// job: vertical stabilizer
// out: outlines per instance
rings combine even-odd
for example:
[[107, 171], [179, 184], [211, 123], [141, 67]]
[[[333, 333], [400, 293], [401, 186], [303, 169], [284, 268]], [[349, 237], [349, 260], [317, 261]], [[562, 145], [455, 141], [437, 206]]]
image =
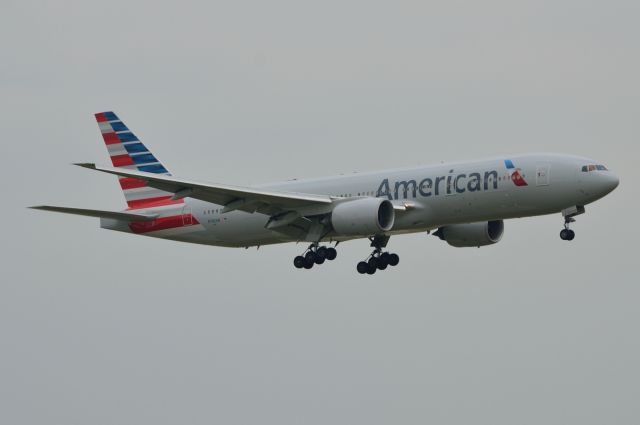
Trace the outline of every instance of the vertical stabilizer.
[[[94, 114], [114, 167], [119, 167], [152, 173], [170, 175], [169, 171], [162, 164], [113, 112], [109, 111]], [[119, 182], [124, 194], [129, 209], [138, 209], [173, 204], [183, 203], [183, 200], [171, 200], [173, 194], [147, 186], [146, 182], [140, 179], [119, 177]]]

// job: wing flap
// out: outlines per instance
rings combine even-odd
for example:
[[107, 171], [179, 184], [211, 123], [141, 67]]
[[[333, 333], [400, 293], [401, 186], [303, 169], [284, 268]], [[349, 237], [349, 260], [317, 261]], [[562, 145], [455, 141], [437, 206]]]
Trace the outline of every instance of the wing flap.
[[41, 206], [34, 206], [28, 208], [39, 210], [63, 213], [78, 215], [101, 218], [106, 218], [132, 222], [147, 221], [153, 221], [158, 215], [151, 215], [137, 214], [125, 212], [120, 212], [100, 210], [86, 209], [43, 205]]

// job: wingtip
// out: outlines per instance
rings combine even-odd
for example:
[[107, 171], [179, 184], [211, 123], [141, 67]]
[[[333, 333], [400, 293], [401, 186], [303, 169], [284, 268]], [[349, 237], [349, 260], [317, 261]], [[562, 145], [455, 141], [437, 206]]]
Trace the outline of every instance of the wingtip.
[[85, 168], [92, 169], [96, 169], [96, 164], [94, 163], [73, 163], [73, 165], [79, 166]]
[[35, 206], [29, 206], [25, 208], [36, 210], [45, 211], [49, 211], [53, 208], [49, 205], [37, 205]]

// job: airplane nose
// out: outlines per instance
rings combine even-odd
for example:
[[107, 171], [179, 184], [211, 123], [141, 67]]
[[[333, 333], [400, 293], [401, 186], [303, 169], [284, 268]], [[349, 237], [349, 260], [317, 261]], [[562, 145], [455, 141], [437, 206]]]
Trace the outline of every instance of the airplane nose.
[[607, 194], [613, 191], [619, 184], [619, 179], [613, 172], [609, 172], [605, 174], [603, 173], [600, 177], [600, 185], [604, 193]]

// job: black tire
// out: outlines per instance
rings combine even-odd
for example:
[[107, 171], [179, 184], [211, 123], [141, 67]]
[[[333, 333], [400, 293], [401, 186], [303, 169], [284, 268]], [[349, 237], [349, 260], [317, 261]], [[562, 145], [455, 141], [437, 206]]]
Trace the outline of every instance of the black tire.
[[378, 269], [381, 270], [385, 270], [388, 266], [389, 265], [385, 262], [379, 262], [379, 264], [377, 266]]
[[399, 257], [397, 254], [393, 253], [391, 254], [389, 254], [389, 262], [388, 260], [389, 265], [393, 266], [397, 266], [399, 263]]
[[379, 262], [377, 258], [376, 257], [372, 257], [368, 260], [367, 264], [368, 262], [369, 269], [374, 268], [372, 269], [377, 269]]
[[316, 251], [316, 256], [321, 258], [324, 259], [327, 257], [327, 248], [323, 246], [324, 247], [319, 247]]
[[327, 253], [326, 258], [331, 261], [335, 259], [337, 256], [337, 251], [335, 248], [331, 247], [327, 248]]
[[294, 259], [294, 266], [298, 269], [300, 269], [304, 267], [305, 262], [305, 258], [301, 256], [296, 256]]
[[325, 257], [322, 257], [318, 255], [316, 255], [315, 258], [315, 263], [319, 265], [324, 263], [325, 261]]
[[378, 267], [374, 266], [373, 266], [369, 263], [367, 263], [367, 269], [366, 273], [370, 275], [376, 274], [375, 273]]
[[312, 251], [308, 251], [305, 255], [305, 259], [311, 261], [312, 263], [315, 262], [316, 256], [314, 252]]
[[572, 241], [575, 237], [575, 232], [573, 230], [569, 230], [568, 241]]
[[563, 240], [569, 240], [569, 236], [570, 234], [568, 229], [562, 229], [560, 233], [560, 238]]
[[358, 273], [363, 274], [367, 273], [368, 268], [368, 264], [366, 262], [362, 261], [357, 264], [357, 269]]
[[[390, 257], [388, 253], [382, 253], [378, 258], [378, 268], [382, 270], [384, 270], [389, 264], [389, 257]], [[380, 267], [383, 266], [383, 268]]]
[[308, 258], [305, 258], [303, 267], [306, 269], [311, 269], [313, 266], [315, 262], [312, 260]]

